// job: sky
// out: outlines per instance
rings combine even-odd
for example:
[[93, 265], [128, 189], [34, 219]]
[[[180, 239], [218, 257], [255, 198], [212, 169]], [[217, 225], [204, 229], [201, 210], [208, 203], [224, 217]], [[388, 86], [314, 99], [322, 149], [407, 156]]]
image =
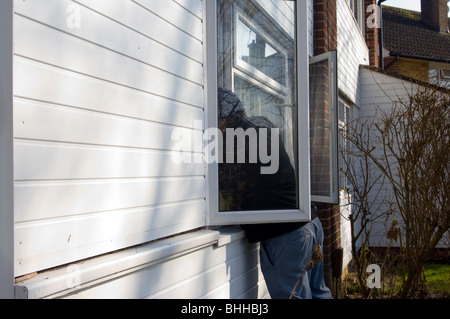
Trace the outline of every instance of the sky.
[[[388, 0], [383, 3], [383, 5], [384, 5], [402, 8], [411, 10], [418, 11], [420, 12], [421, 10], [420, 0]], [[450, 13], [448, 15], [450, 18]]]

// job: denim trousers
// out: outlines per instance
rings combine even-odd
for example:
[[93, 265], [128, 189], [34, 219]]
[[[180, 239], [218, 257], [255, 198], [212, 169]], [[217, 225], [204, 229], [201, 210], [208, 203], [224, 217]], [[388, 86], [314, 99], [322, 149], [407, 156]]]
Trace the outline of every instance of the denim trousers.
[[[313, 269], [305, 269], [317, 244], [323, 246], [324, 232], [319, 218], [315, 218], [314, 220], [298, 229], [283, 235], [260, 242], [261, 269], [263, 274], [270, 294], [272, 299], [288, 299], [291, 295], [295, 286], [296, 288], [292, 298], [301, 299], [332, 299], [330, 290], [325, 285], [323, 273], [323, 262], [315, 263]], [[300, 276], [303, 276], [297, 286]]]

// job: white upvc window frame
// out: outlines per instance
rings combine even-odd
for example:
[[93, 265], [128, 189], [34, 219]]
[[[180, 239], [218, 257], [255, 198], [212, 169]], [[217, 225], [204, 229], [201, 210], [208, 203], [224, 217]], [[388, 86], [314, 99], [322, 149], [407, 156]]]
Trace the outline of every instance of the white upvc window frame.
[[332, 51], [310, 58], [310, 65], [324, 61], [328, 61], [328, 67], [329, 73], [328, 78], [330, 79], [329, 86], [329, 92], [330, 118], [329, 118], [331, 126], [329, 138], [330, 143], [329, 147], [331, 151], [329, 155], [330, 159], [329, 163], [330, 169], [329, 183], [330, 187], [330, 196], [324, 196], [311, 194], [311, 199], [313, 202], [333, 204], [339, 204], [339, 149], [338, 147], [339, 143], [338, 105], [339, 98], [338, 96], [337, 55], [337, 51]]
[[441, 78], [446, 81], [450, 81], [450, 69], [441, 68]]
[[[210, 226], [258, 223], [271, 223], [288, 222], [311, 221], [311, 214], [309, 148], [309, 40], [308, 23], [309, 25], [309, 16], [308, 0], [297, 0], [296, 14], [297, 18], [297, 84], [299, 100], [298, 105], [298, 178], [299, 182], [298, 193], [298, 209], [289, 210], [245, 211], [219, 212], [219, 194], [218, 163], [208, 164], [207, 171], [206, 210], [206, 224]], [[206, 58], [205, 73], [205, 119], [206, 127], [218, 127], [217, 107], [218, 103], [218, 72], [217, 68], [218, 60], [217, 45], [218, 41], [217, 10], [217, 0], [206, 0], [205, 5], [206, 18], [205, 23], [205, 54]]]
[[364, 1], [362, 0], [347, 0], [346, 2], [348, 6], [350, 11], [351, 11], [356, 23], [358, 26], [363, 36], [365, 35], [365, 8]]
[[[339, 157], [341, 160], [339, 164], [340, 168], [338, 173], [339, 177], [339, 186], [340, 190], [349, 190], [352, 186], [345, 175], [342, 170], [346, 170], [345, 165], [349, 164], [350, 159], [349, 150], [348, 140], [347, 135], [348, 124], [351, 122], [353, 106], [344, 99], [339, 97], [338, 101], [339, 117], [338, 115], [339, 129]], [[342, 107], [342, 112], [340, 111]]]
[[[287, 88], [261, 71], [247, 63], [239, 58], [238, 54], [239, 48], [239, 42], [235, 43], [236, 48], [234, 51], [234, 61], [235, 63], [234, 67], [244, 73], [251, 74], [260, 81], [267, 84], [272, 90], [274, 90], [280, 94], [286, 94]], [[245, 14], [240, 8], [236, 7], [235, 12], [235, 21], [241, 21], [250, 28], [257, 31], [264, 39], [270, 46], [276, 48], [277, 51], [281, 53], [285, 56], [286, 71], [285, 72], [285, 79], [289, 78], [287, 73], [288, 64], [288, 53], [283, 49], [282, 45], [278, 44], [275, 39], [272, 38], [263, 31], [258, 28]], [[238, 28], [235, 28], [235, 39], [239, 38], [238, 37]]]

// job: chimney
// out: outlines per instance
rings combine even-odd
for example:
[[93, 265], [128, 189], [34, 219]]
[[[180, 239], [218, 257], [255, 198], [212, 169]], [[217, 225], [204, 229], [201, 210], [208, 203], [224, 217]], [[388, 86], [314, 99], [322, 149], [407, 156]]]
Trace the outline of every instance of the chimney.
[[449, 26], [447, 14], [448, 14], [448, 9], [447, 0], [421, 0], [421, 18], [423, 22], [435, 30], [440, 32], [447, 33], [448, 26]]
[[[366, 41], [369, 51], [370, 65], [377, 67], [382, 68], [382, 59], [380, 54], [381, 34], [381, 29], [374, 27], [367, 22], [365, 25], [365, 35]], [[376, 10], [381, 10], [381, 8], [376, 6], [380, 3], [378, 0], [364, 0], [365, 21], [368, 21], [368, 19], [373, 19], [377, 14]], [[378, 22], [381, 24], [381, 21]], [[369, 9], [372, 8], [372, 10]]]

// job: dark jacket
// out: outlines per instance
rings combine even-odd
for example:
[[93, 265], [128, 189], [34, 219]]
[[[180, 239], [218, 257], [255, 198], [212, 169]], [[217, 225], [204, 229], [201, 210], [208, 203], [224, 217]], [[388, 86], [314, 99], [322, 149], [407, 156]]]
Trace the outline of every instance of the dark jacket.
[[[269, 164], [260, 163], [259, 156], [256, 163], [249, 163], [249, 143], [247, 142], [244, 150], [238, 150], [236, 144], [234, 150], [235, 157], [232, 163], [226, 163], [226, 153], [227, 137], [224, 133], [224, 163], [219, 164], [219, 189], [222, 211], [276, 210], [297, 209], [297, 175], [292, 165], [281, 138], [279, 142], [279, 170], [274, 174], [261, 174], [261, 167]], [[304, 225], [305, 223], [272, 223], [270, 224], [256, 224], [242, 225], [247, 235], [249, 242], [257, 242], [287, 233]], [[275, 126], [265, 117], [249, 117], [236, 115], [228, 118], [227, 128], [242, 128], [246, 130], [250, 128], [255, 128], [257, 133], [259, 128], [268, 128], [267, 146], [270, 153], [271, 129]], [[237, 163], [237, 152], [246, 152], [246, 162], [241, 164]], [[258, 146], [260, 137], [258, 133]]]

